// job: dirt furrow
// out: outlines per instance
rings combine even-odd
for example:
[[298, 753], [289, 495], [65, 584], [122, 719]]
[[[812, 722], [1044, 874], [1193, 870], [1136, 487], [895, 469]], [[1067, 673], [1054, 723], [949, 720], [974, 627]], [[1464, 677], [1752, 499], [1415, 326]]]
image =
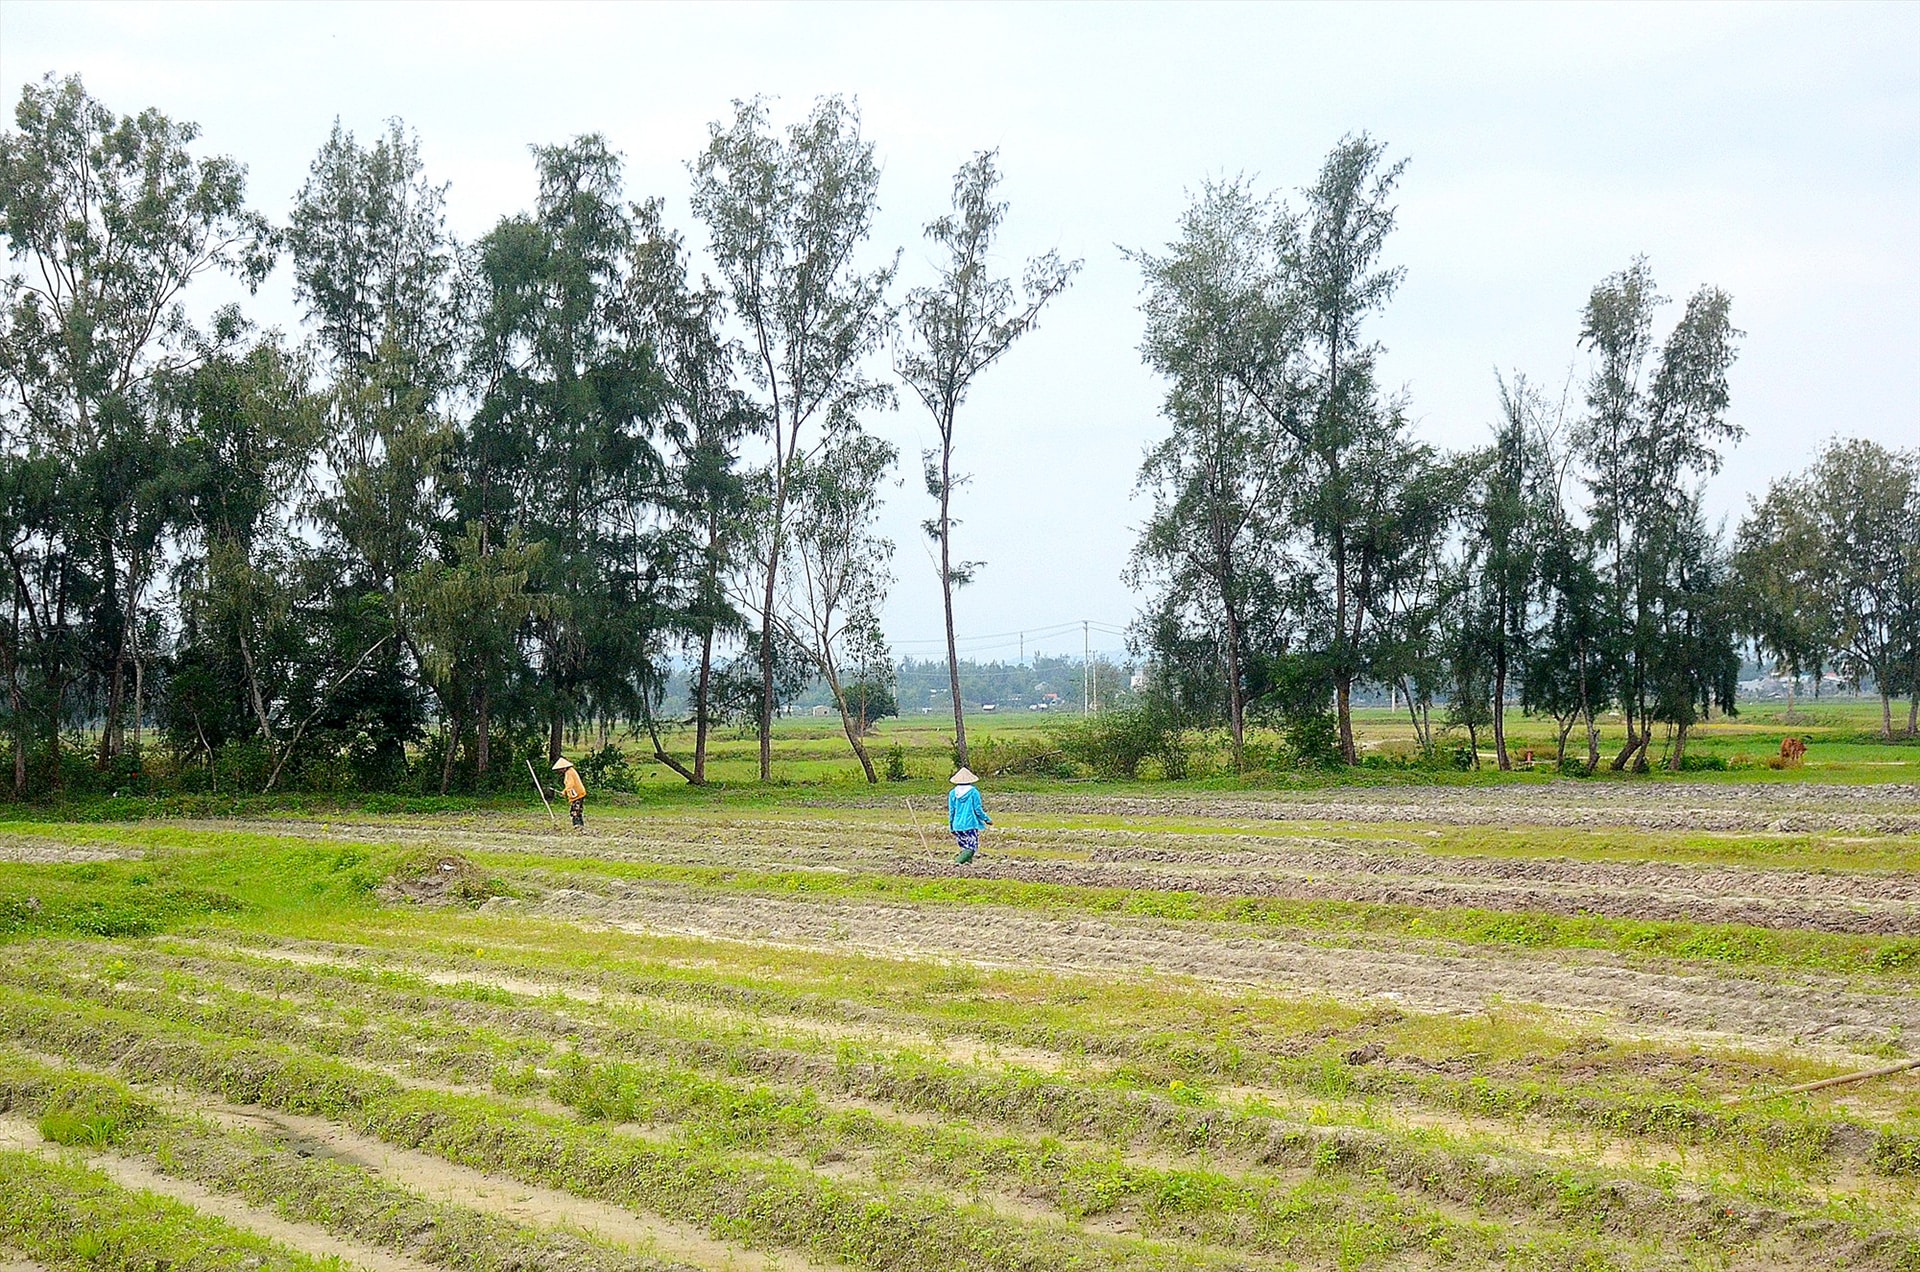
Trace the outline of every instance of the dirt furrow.
[[[1637, 883], [1629, 871], [1600, 869], [1588, 883], [1579, 869], [1546, 873], [1536, 882], [1521, 872], [1462, 870], [1469, 878], [1452, 877], [1453, 859], [1377, 858], [1370, 864], [1350, 856], [1313, 865], [1205, 871], [1104, 862], [1031, 861], [1002, 856], [977, 860], [969, 875], [1074, 886], [1199, 892], [1212, 895], [1348, 901], [1433, 908], [1466, 907], [1514, 912], [1537, 911], [1573, 916], [1591, 914], [1630, 919], [1744, 924], [1772, 928], [1883, 935], [1920, 934], [1920, 887], [1901, 879], [1884, 881], [1888, 897], [1863, 896], [1874, 881], [1838, 889], [1841, 895], [1828, 898], [1815, 894], [1820, 875], [1768, 882], [1749, 872], [1716, 871], [1696, 874], [1654, 867]], [[947, 863], [907, 858], [894, 863], [891, 871], [913, 877], [951, 877]]]
[[1865, 992], [1829, 976], [1744, 974], [1639, 963], [1594, 951], [1535, 953], [1475, 949], [1440, 951], [1426, 945], [1383, 941], [1341, 948], [1278, 935], [1249, 936], [1221, 925], [1120, 919], [1056, 918], [986, 906], [918, 907], [700, 892], [681, 888], [625, 886], [610, 894], [558, 889], [531, 907], [539, 912], [635, 930], [845, 949], [898, 957], [942, 957], [999, 966], [1040, 967], [1108, 974], [1147, 970], [1366, 1002], [1385, 1001], [1423, 1011], [1479, 1013], [1499, 1003], [1529, 1003], [1602, 1020], [1636, 1033], [1672, 1031], [1772, 1043], [1817, 1033], [1829, 1043], [1874, 1043], [1920, 1032], [1920, 995]]
[[[444, 1272], [433, 1265], [334, 1234], [317, 1225], [286, 1220], [272, 1211], [162, 1173], [144, 1162], [107, 1152], [85, 1153], [86, 1164], [100, 1170], [122, 1187], [161, 1195], [306, 1254], [336, 1258], [367, 1272]], [[19, 1117], [0, 1115], [0, 1148], [25, 1149], [55, 1156], [62, 1151], [45, 1142], [31, 1122]]]
[[432, 1154], [395, 1147], [321, 1118], [291, 1114], [261, 1107], [207, 1101], [189, 1109], [232, 1128], [259, 1131], [284, 1139], [297, 1154], [342, 1160], [391, 1179], [432, 1198], [535, 1227], [567, 1227], [660, 1258], [728, 1272], [769, 1272], [788, 1268], [811, 1272], [827, 1272], [841, 1265], [816, 1263], [794, 1252], [771, 1255], [714, 1239], [697, 1227], [456, 1165]]

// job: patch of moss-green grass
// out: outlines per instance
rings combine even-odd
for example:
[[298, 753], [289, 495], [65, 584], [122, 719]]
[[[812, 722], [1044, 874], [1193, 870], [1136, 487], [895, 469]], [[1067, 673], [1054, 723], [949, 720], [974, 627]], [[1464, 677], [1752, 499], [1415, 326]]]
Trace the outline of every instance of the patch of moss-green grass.
[[313, 916], [372, 907], [377, 886], [422, 857], [421, 849], [392, 845], [345, 843], [252, 833], [194, 831], [160, 827], [60, 827], [37, 824], [12, 829], [65, 842], [139, 848], [139, 858], [69, 863], [0, 863], [0, 940], [42, 934], [76, 934], [114, 937], [143, 936], [207, 922], [265, 919], [290, 912]]
[[[910, 975], [928, 976], [930, 994], [982, 993], [1000, 1008], [974, 1035], [1056, 1053], [1079, 1082], [1152, 1090], [1179, 1088], [1203, 1095], [1217, 1083], [1267, 1084], [1331, 1099], [1380, 1097], [1489, 1117], [1548, 1117], [1582, 1126], [1700, 1144], [1754, 1141], [1755, 1151], [1775, 1153], [1807, 1136], [1783, 1133], [1776, 1119], [1746, 1116], [1722, 1107], [1721, 1097], [1833, 1074], [1833, 1063], [1753, 1057], [1706, 1058], [1691, 1050], [1567, 1035], [1556, 1022], [1519, 1011], [1475, 1017], [1325, 1009], [1318, 1001], [1203, 994], [1161, 996], [1160, 1010], [1109, 1017], [1111, 1006], [1093, 995], [1034, 994], [1030, 976], [997, 972], [963, 985], [938, 982], [938, 969], [909, 964], [891, 971], [896, 983]], [[411, 949], [409, 959], [441, 969], [435, 978], [388, 966], [300, 965], [236, 954], [222, 960], [148, 952], [147, 962], [185, 970], [204, 1010], [234, 986], [250, 991], [256, 1017], [271, 1013], [301, 1030], [319, 1028], [316, 1011], [341, 1012], [353, 1023], [382, 1010], [410, 1046], [427, 1042], [429, 1026], [442, 1021], [446, 1039], [462, 1044], [469, 1073], [488, 1063], [541, 1063], [532, 1034], [611, 1052], [705, 1040], [831, 1057], [852, 1043], [880, 1055], [897, 1045], [860, 1039], [862, 1025], [925, 1037], [920, 1050], [937, 1049], [952, 1023], [917, 1012], [860, 1010], [854, 1002], [779, 983], [734, 984], [710, 969], [628, 976], [602, 965], [594, 987], [616, 990], [626, 1001], [598, 1002], [490, 986], [474, 967]], [[522, 962], [513, 967], [515, 979], [544, 978], [559, 993], [571, 982], [548, 967]], [[823, 1036], [803, 1026], [810, 1013], [843, 1023]], [[1076, 998], [1074, 1015], [1042, 1028], [1065, 998]], [[758, 1064], [730, 1051], [724, 1064], [759, 1073]], [[1849, 1139], [1842, 1126], [1813, 1138], [1841, 1146]], [[683, 1012], [721, 1009], [720, 1023]], [[1024, 998], [1041, 1010], [1023, 1015], [1016, 1009]], [[116, 964], [86, 963], [93, 977]], [[465, 969], [477, 979], [446, 982]]]
[[[212, 1036], [123, 1011], [86, 1007], [49, 998], [0, 994], [0, 1030], [86, 1063], [114, 1063], [135, 1080], [181, 1083], [233, 1100], [330, 1117], [400, 1146], [437, 1153], [463, 1165], [713, 1225], [716, 1235], [765, 1240], [870, 1267], [949, 1267], [957, 1257], [981, 1267], [1205, 1267], [1218, 1261], [1193, 1246], [1107, 1240], [979, 1215], [930, 1196], [842, 1185], [760, 1159], [644, 1141], [544, 1114], [517, 1102], [418, 1090], [346, 1063], [268, 1045]], [[1437, 1155], [1374, 1133], [1266, 1126], [1264, 1161], [1327, 1176], [1328, 1184], [1308, 1200], [1325, 1200], [1345, 1179], [1440, 1191], [1463, 1205], [1559, 1212], [1553, 1197], [1572, 1200], [1559, 1225], [1576, 1238], [1601, 1219], [1703, 1250], [1722, 1248], [1731, 1234], [1751, 1229], [1783, 1231], [1788, 1219], [1728, 1198], [1598, 1177], [1583, 1184], [1566, 1170], [1513, 1159]], [[1882, 1243], [1877, 1217], [1862, 1209], [1855, 1225], [1861, 1242]], [[1545, 1266], [1584, 1266], [1575, 1242]], [[1346, 1228], [1392, 1234], [1405, 1225], [1351, 1224]], [[1822, 1249], [1847, 1249], [1847, 1240], [1822, 1231]], [[1217, 1112], [1192, 1127], [1220, 1135]]]
[[338, 1259], [309, 1257], [169, 1199], [123, 1188], [98, 1171], [30, 1152], [0, 1149], [0, 1246], [16, 1248], [56, 1272], [149, 1272], [160, 1266], [196, 1272], [343, 1272]]
[[391, 1077], [293, 1049], [212, 1035], [127, 1012], [0, 992], [0, 1032], [88, 1064], [114, 1063], [133, 1080], [182, 1083], [229, 1100], [331, 1118], [394, 1145], [432, 1153], [473, 1168], [702, 1224], [720, 1238], [794, 1249], [861, 1267], [918, 1271], [962, 1266], [1032, 1272], [1047, 1268], [1159, 1270], [1219, 1266], [1224, 1258], [1195, 1249], [1022, 1223], [931, 1195], [844, 1184], [777, 1161], [709, 1151], [685, 1143], [664, 1144], [545, 1113], [515, 1101], [408, 1088]]
[[[1362, 1009], [1313, 996], [1218, 987], [1166, 977], [1109, 978], [1005, 968], [956, 969], [935, 961], [878, 959], [862, 954], [784, 949], [700, 938], [589, 931], [551, 921], [479, 914], [421, 915], [383, 910], [349, 926], [332, 922], [306, 935], [355, 941], [353, 959], [382, 949], [395, 961], [469, 979], [460, 987], [411, 983], [420, 992], [502, 1000], [513, 996], [486, 982], [496, 976], [722, 1009], [776, 1031], [784, 1018], [839, 1021], [845, 1028], [892, 1027], [1056, 1052], [1070, 1068], [1082, 1059], [1117, 1068], [1114, 1076], [1156, 1085], [1277, 1084], [1333, 1098], [1380, 1095], [1495, 1117], [1561, 1111], [1580, 1125], [1618, 1118], [1636, 1124], [1673, 1124], [1663, 1109], [1676, 1098], [1695, 1105], [1834, 1075], [1849, 1064], [1795, 1053], [1717, 1053], [1569, 1032], [1560, 1020], [1514, 1009], [1472, 1016]], [[1893, 1116], [1920, 1122], [1920, 1106], [1898, 1100], [1898, 1083], [1853, 1094]], [[388, 992], [403, 988], [392, 965], [381, 968], [332, 967], [327, 976], [380, 977]], [[1379, 1063], [1347, 1064], [1348, 1052], [1377, 1047]], [[593, 1017], [615, 1009], [569, 1002], [568, 1012]], [[1699, 1134], [1719, 1135], [1727, 1125], [1717, 1116], [1703, 1121]], [[265, 970], [267, 987], [307, 973]], [[1638, 1101], [1647, 1113], [1622, 1112]]]
[[38, 1115], [42, 1135], [56, 1143], [86, 1149], [109, 1148], [144, 1159], [165, 1174], [232, 1195], [295, 1222], [310, 1223], [433, 1264], [477, 1272], [520, 1272], [532, 1268], [562, 1267], [583, 1272], [690, 1272], [684, 1266], [647, 1258], [574, 1234], [533, 1228], [425, 1197], [351, 1161], [299, 1154], [282, 1138], [223, 1128], [202, 1118], [171, 1114], [125, 1084], [104, 1074], [49, 1065], [17, 1051], [0, 1050], [0, 1064], [9, 1076], [0, 1082], [0, 1097], [16, 1110]]

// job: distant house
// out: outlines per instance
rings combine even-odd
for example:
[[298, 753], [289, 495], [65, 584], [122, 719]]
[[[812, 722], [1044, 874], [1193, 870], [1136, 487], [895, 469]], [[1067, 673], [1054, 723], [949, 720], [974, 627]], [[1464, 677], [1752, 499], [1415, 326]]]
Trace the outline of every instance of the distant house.
[[980, 709], [983, 713], [991, 713], [997, 711], [998, 707], [996, 703], [982, 703]]
[[825, 718], [830, 716], [834, 709], [827, 705], [816, 705], [811, 708], [811, 715], [816, 718]]

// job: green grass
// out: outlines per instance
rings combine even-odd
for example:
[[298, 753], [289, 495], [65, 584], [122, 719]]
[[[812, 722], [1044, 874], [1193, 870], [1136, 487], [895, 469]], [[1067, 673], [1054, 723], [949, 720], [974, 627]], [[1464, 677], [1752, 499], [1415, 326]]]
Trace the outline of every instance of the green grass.
[[57, 1272], [150, 1272], [163, 1267], [184, 1272], [344, 1272], [336, 1258], [312, 1258], [166, 1198], [122, 1188], [98, 1171], [28, 1152], [0, 1149], [0, 1248], [13, 1247]]

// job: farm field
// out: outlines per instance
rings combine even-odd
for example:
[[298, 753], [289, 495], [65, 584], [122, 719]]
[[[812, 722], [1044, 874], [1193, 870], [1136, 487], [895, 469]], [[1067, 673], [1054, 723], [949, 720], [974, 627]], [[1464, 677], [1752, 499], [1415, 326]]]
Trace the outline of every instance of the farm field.
[[0, 822], [0, 1269], [459, 1269], [1920, 1268], [1920, 1069], [1798, 1093], [1788, 1088], [1901, 1062], [1920, 1040], [1920, 785], [1812, 780], [1803, 772], [1752, 781], [1666, 779], [1244, 789], [1082, 785], [986, 790], [995, 823], [974, 866], [955, 868], [926, 783], [596, 800], [584, 836], [551, 830], [539, 806], [411, 815], [281, 813], [247, 819]]

